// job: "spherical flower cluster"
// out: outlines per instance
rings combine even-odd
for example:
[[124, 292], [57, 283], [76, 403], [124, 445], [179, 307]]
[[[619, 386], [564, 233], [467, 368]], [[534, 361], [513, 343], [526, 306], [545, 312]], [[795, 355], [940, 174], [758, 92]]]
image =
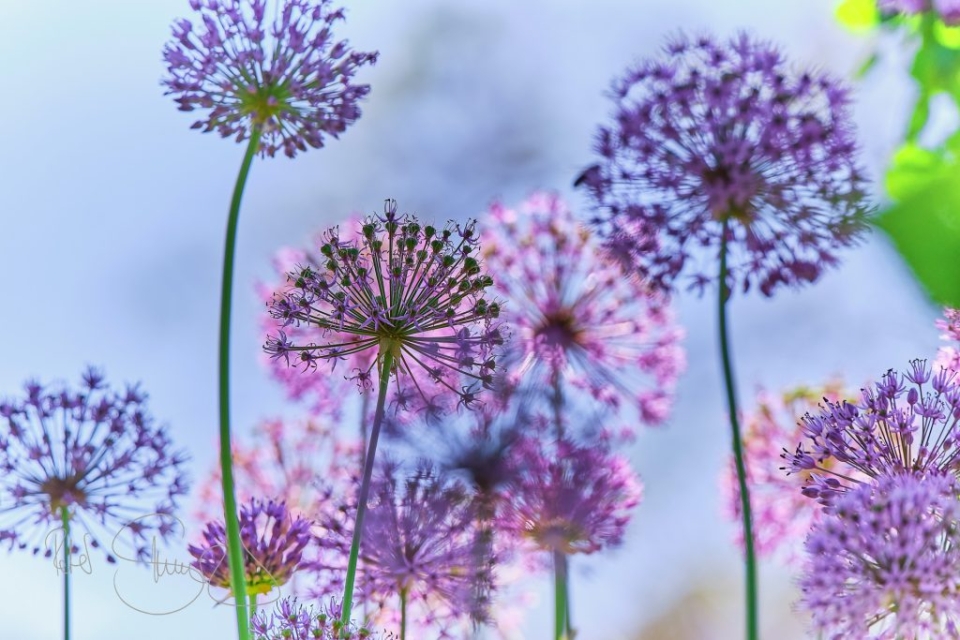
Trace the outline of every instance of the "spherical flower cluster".
[[888, 371], [874, 387], [863, 389], [857, 403], [826, 401], [818, 414], [807, 414], [801, 420], [805, 444], [799, 445], [794, 453], [785, 455], [789, 471], [811, 475], [802, 493], [830, 508], [838, 495], [859, 482], [845, 471], [851, 469], [869, 478], [906, 473], [960, 475], [958, 438], [960, 434], [960, 381], [957, 374], [941, 368], [935, 375], [926, 361], [914, 360], [906, 375]]
[[[489, 589], [477, 590], [476, 584], [490, 582], [493, 558], [477, 554], [474, 507], [464, 486], [440, 474], [429, 465], [420, 465], [412, 475], [403, 477], [399, 465], [389, 463], [380, 465], [372, 487], [371, 498], [364, 523], [357, 578], [358, 597], [369, 609], [379, 609], [379, 625], [389, 628], [399, 622], [395, 615], [404, 601], [408, 610], [408, 622], [437, 638], [453, 638], [473, 621], [484, 621], [489, 603], [474, 601], [477, 593], [489, 594]], [[356, 496], [348, 497], [335, 518], [321, 521], [317, 543], [326, 552], [314, 566], [318, 580], [331, 582], [320, 594], [339, 592], [343, 588], [339, 578], [350, 548], [356, 505]]]
[[[286, 583], [300, 566], [304, 550], [310, 542], [310, 521], [304, 518], [292, 516], [283, 502], [252, 500], [240, 508], [240, 535], [244, 558], [246, 589], [248, 594], [262, 594]], [[198, 545], [190, 545], [187, 550], [195, 559], [192, 565], [214, 586], [230, 589], [231, 585], [229, 565], [226, 553], [226, 535], [223, 521], [208, 522], [203, 534], [203, 541]]]
[[[754, 410], [742, 416], [744, 453], [754, 526], [754, 548], [759, 557], [780, 554], [789, 564], [798, 561], [803, 540], [813, 524], [822, 518], [822, 510], [800, 492], [810, 473], [784, 474], [783, 451], [803, 439], [801, 416], [815, 410], [820, 401], [840, 402], [850, 396], [841, 383], [835, 381], [819, 387], [798, 387], [777, 395], [762, 390], [758, 395]], [[741, 510], [742, 506], [734, 461], [731, 457], [722, 477], [726, 516], [737, 523], [737, 541], [742, 547], [743, 539]], [[831, 459], [823, 462], [836, 472], [840, 472], [841, 465]], [[851, 468], [841, 471], [846, 476], [857, 477], [858, 473]]]
[[944, 308], [944, 318], [936, 322], [936, 327], [942, 330], [941, 339], [947, 341], [954, 342], [949, 346], [941, 347], [938, 351], [934, 366], [944, 367], [960, 374], [960, 310]]
[[650, 425], [662, 422], [668, 414], [677, 377], [684, 367], [684, 355], [679, 343], [682, 333], [673, 320], [665, 294], [654, 291], [636, 276], [625, 275], [616, 261], [601, 250], [600, 244], [589, 230], [579, 225], [568, 205], [555, 193], [534, 193], [516, 211], [495, 203], [482, 223], [481, 238], [486, 265], [491, 272], [498, 274], [496, 288], [505, 300], [506, 318], [515, 328], [507, 365], [515, 382], [534, 388], [549, 388], [565, 380], [588, 391], [597, 401], [615, 407], [624, 400], [638, 409], [642, 420]]
[[[393, 400], [399, 408], [419, 401], [424, 412], [439, 410], [438, 403], [446, 395], [459, 398], [459, 405], [471, 408], [477, 402], [478, 388], [492, 386], [497, 348], [505, 341], [499, 324], [500, 305], [481, 296], [494, 282], [484, 273], [477, 255], [477, 235], [474, 224], [449, 224], [443, 229], [418, 223], [412, 216], [397, 214], [395, 201], [387, 201], [383, 215], [368, 218], [361, 227], [362, 240], [342, 239], [336, 228], [325, 233], [319, 251], [325, 262], [317, 266], [305, 265], [288, 275], [288, 287], [270, 302], [269, 312], [283, 327], [308, 325], [320, 330], [318, 340], [296, 344], [282, 329], [266, 342], [265, 351], [293, 366], [315, 367], [319, 361], [337, 362], [358, 353], [391, 355], [398, 390]], [[373, 389], [378, 358], [372, 356], [366, 368], [358, 368], [354, 375], [361, 389]], [[436, 387], [444, 393], [432, 393]]]
[[901, 473], [877, 478], [875, 483], [863, 484], [837, 499], [834, 512], [815, 526], [806, 541], [807, 564], [800, 582], [802, 593], [800, 605], [810, 612], [816, 632], [829, 639], [862, 638], [893, 640], [935, 640], [960, 637], [960, 503], [957, 498], [960, 486], [953, 476]]
[[642, 496], [642, 485], [625, 458], [604, 451], [602, 447], [576, 445], [562, 440], [554, 447], [548, 447], [538, 440], [526, 439], [517, 445], [515, 461], [518, 476], [505, 491], [501, 528], [540, 550], [567, 554], [592, 553], [621, 543], [633, 509], [638, 505]]
[[370, 629], [363, 627], [358, 629], [351, 625], [347, 628], [341, 618], [341, 610], [338, 603], [331, 601], [318, 607], [305, 607], [292, 598], [284, 598], [278, 603], [274, 612], [259, 611], [251, 618], [251, 626], [255, 640], [361, 640], [366, 639], [391, 640], [394, 636], [373, 633]]
[[947, 26], [960, 26], [960, 0], [877, 0], [878, 9], [883, 13], [889, 15], [901, 14], [910, 16], [930, 11], [934, 11]]
[[90, 368], [83, 373], [81, 383], [76, 390], [61, 384], [46, 386], [34, 381], [25, 384], [25, 395], [0, 402], [0, 542], [38, 554], [47, 542], [47, 533], [60, 526], [65, 512], [69, 520], [72, 550], [78, 551], [77, 541], [87, 540], [90, 547], [101, 548], [111, 563], [129, 547], [140, 561], [147, 558], [154, 538], [166, 538], [175, 532], [177, 502], [187, 491], [183, 453], [174, 450], [165, 428], [156, 425], [146, 408], [147, 395], [134, 385], [122, 391], [111, 390], [100, 371]]
[[690, 277], [692, 287], [700, 290], [718, 279], [717, 254], [724, 248], [728, 257], [727, 289], [758, 287], [767, 296], [783, 285], [796, 286], [815, 281], [825, 267], [837, 264], [836, 249], [852, 244], [865, 228], [864, 178], [854, 158], [856, 146], [847, 107], [847, 91], [830, 77], [810, 72], [792, 73], [777, 48], [742, 34], [722, 44], [708, 37], [678, 37], [666, 45], [664, 59], [641, 62], [614, 83], [611, 94], [617, 105], [613, 124], [600, 128], [595, 144], [600, 160], [578, 179], [592, 194], [610, 249], [655, 284], [669, 289], [683, 272]]
[[359, 67], [375, 62], [378, 54], [351, 51], [346, 41], [334, 41], [331, 27], [345, 16], [342, 9], [333, 10], [330, 0], [278, 0], [269, 4], [272, 22], [267, 22], [267, 0], [190, 0], [190, 7], [200, 15], [197, 25], [183, 18], [173, 25], [173, 39], [164, 46], [163, 57], [170, 74], [161, 82], [183, 111], [206, 110], [208, 115], [193, 124], [193, 128], [219, 132], [222, 137], [235, 136], [239, 142], [258, 132], [261, 137], [259, 154], [273, 156], [281, 149], [289, 158], [309, 147], [323, 147], [324, 135], [336, 137], [361, 115], [357, 102], [369, 92], [369, 86], [352, 84], [352, 79]]

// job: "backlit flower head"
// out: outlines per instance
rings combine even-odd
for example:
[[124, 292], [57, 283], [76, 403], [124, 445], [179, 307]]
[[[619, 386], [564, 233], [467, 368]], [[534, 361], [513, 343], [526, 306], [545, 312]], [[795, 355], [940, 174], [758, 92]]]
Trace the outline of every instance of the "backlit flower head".
[[[336, 227], [325, 233], [319, 251], [324, 263], [317, 265], [306, 264], [288, 274], [288, 286], [271, 300], [269, 312], [283, 327], [308, 325], [320, 330], [315, 341], [296, 343], [283, 329], [267, 340], [265, 351], [291, 365], [311, 369], [324, 360], [332, 364], [358, 354], [391, 353], [396, 383], [394, 403], [403, 408], [413, 401], [424, 411], [438, 410], [443, 395], [459, 398], [458, 406], [472, 408], [478, 401], [479, 389], [493, 384], [497, 348], [503, 344], [499, 303], [485, 299], [482, 293], [494, 283], [485, 273], [477, 256], [478, 238], [473, 221], [463, 225], [450, 223], [442, 229], [418, 223], [411, 215], [397, 215], [396, 202], [388, 199], [383, 215], [370, 216], [362, 223], [360, 240], [351, 234], [343, 238]], [[361, 390], [373, 389], [376, 379], [377, 357], [371, 357], [368, 364], [352, 372]]]
[[[777, 394], [761, 391], [757, 396], [754, 409], [741, 417], [743, 446], [753, 519], [754, 547], [759, 557], [780, 555], [789, 563], [799, 560], [801, 544], [813, 524], [822, 519], [822, 509], [800, 492], [810, 474], [785, 474], [783, 451], [794, 446], [804, 438], [800, 417], [811, 411], [816, 411], [818, 403], [825, 399], [835, 402], [851, 397], [840, 382], [834, 381], [814, 388], [802, 386]], [[729, 520], [737, 523], [737, 543], [743, 545], [741, 501], [735, 465], [732, 456], [723, 472], [721, 486], [723, 490], [725, 511]], [[846, 468], [844, 475], [857, 477], [857, 472]], [[836, 471], [838, 462], [824, 461]]]
[[960, 476], [960, 380], [956, 373], [941, 368], [934, 374], [926, 361], [914, 360], [906, 374], [889, 371], [871, 388], [862, 389], [858, 402], [826, 400], [817, 413], [807, 414], [801, 419], [804, 440], [793, 453], [785, 452], [788, 471], [810, 475], [802, 493], [832, 508], [838, 495], [860, 481], [846, 471], [851, 469], [869, 478], [906, 473], [938, 474]]
[[[263, 594], [286, 583], [301, 564], [304, 550], [310, 542], [310, 521], [301, 517], [294, 517], [283, 502], [253, 500], [241, 506], [239, 519], [241, 543], [243, 550], [247, 594]], [[223, 520], [207, 523], [202, 535], [204, 540], [198, 545], [190, 545], [187, 550], [195, 559], [192, 565], [205, 576], [212, 586], [231, 589], [229, 562], [226, 553], [226, 537]]]
[[360, 116], [359, 100], [369, 93], [369, 86], [351, 82], [359, 67], [375, 62], [378, 54], [352, 51], [346, 41], [335, 41], [331, 27], [345, 16], [342, 9], [334, 9], [328, 0], [190, 0], [190, 7], [199, 14], [197, 24], [182, 18], [173, 25], [173, 39], [164, 46], [163, 55], [169, 74], [161, 82], [183, 111], [204, 110], [207, 115], [193, 124], [193, 128], [219, 132], [222, 137], [235, 136], [238, 142], [249, 138], [254, 128], [262, 133], [259, 154], [273, 156], [279, 149], [292, 158], [299, 151], [323, 146], [325, 136], [336, 137]]
[[349, 628], [344, 629], [344, 623], [341, 619], [341, 609], [337, 601], [329, 601], [319, 606], [305, 607], [294, 598], [282, 598], [273, 612], [259, 611], [252, 616], [251, 625], [255, 640], [362, 640], [368, 638], [372, 640], [391, 640], [393, 636], [373, 632], [367, 627], [357, 628], [351, 624]]
[[690, 278], [691, 286], [700, 290], [718, 280], [717, 256], [725, 233], [728, 246], [728, 290], [755, 285], [767, 296], [783, 285], [797, 286], [816, 280], [825, 267], [837, 264], [836, 249], [852, 244], [865, 229], [864, 178], [855, 160], [856, 145], [847, 106], [847, 90], [824, 74], [792, 71], [777, 48], [741, 33], [725, 43], [706, 37], [676, 37], [665, 46], [663, 58], [641, 62], [614, 82], [611, 93], [616, 105], [613, 124], [601, 127], [595, 141], [599, 160], [579, 178], [594, 198], [598, 218], [612, 251], [657, 285], [670, 289], [682, 273]]
[[495, 288], [504, 297], [505, 317], [516, 330], [508, 354], [510, 376], [520, 384], [541, 389], [564, 380], [588, 391], [597, 401], [616, 407], [624, 401], [637, 407], [643, 421], [652, 424], [662, 422], [668, 413], [676, 380], [684, 365], [684, 355], [679, 343], [683, 332], [675, 325], [666, 295], [654, 291], [636, 276], [625, 275], [617, 262], [604, 252], [591, 231], [580, 225], [565, 202], [555, 193], [534, 193], [516, 211], [495, 203], [484, 220], [481, 235], [486, 266], [498, 276]]
[[799, 604], [812, 615], [814, 629], [828, 639], [865, 638], [891, 640], [936, 640], [960, 637], [960, 517], [959, 486], [955, 477], [936, 474], [900, 473], [877, 478], [875, 483], [863, 484], [838, 498], [834, 512], [816, 525], [806, 540], [807, 564], [799, 584], [803, 594]]
[[909, 16], [931, 11], [935, 12], [946, 25], [953, 26], [960, 24], [960, 0], [877, 0], [877, 6], [881, 12], [887, 15], [901, 14]]
[[[365, 602], [380, 626], [388, 629], [397, 624], [401, 593], [405, 594], [410, 622], [432, 638], [454, 638], [474, 621], [484, 620], [489, 602], [475, 602], [476, 593], [489, 594], [490, 589], [478, 590], [475, 584], [490, 581], [493, 557], [477, 558], [475, 508], [465, 485], [439, 474], [431, 465], [420, 464], [411, 475], [393, 462], [378, 465], [364, 524], [357, 579], [358, 600]], [[320, 522], [321, 532], [316, 542], [327, 553], [316, 566], [318, 582], [332, 581], [324, 592], [335, 593], [343, 588], [339, 579], [349, 551], [356, 508], [355, 496], [347, 498], [336, 518]]]
[[149, 557], [152, 541], [173, 535], [176, 524], [175, 513], [178, 500], [186, 493], [185, 454], [175, 450], [164, 427], [156, 425], [146, 406], [147, 395], [137, 386], [128, 386], [122, 391], [109, 388], [101, 372], [91, 367], [83, 373], [80, 384], [73, 388], [63, 384], [44, 385], [33, 380], [25, 384], [23, 395], [0, 401], [0, 543], [38, 553], [45, 548], [47, 533], [60, 527], [63, 509], [69, 514], [72, 548], [77, 551], [77, 543], [86, 539], [91, 547], [102, 549], [110, 563], [130, 549], [140, 561]]
[[578, 445], [562, 440], [555, 446], [547, 446], [539, 439], [526, 439], [516, 449], [517, 478], [505, 491], [501, 528], [541, 551], [560, 551], [565, 554], [590, 553], [621, 544], [633, 510], [642, 499], [642, 485], [626, 458], [605, 451], [603, 447]]
[[960, 310], [944, 308], [944, 319], [937, 320], [936, 326], [943, 331], [940, 336], [942, 340], [953, 342], [950, 346], [941, 347], [938, 351], [934, 366], [945, 367], [960, 374]]

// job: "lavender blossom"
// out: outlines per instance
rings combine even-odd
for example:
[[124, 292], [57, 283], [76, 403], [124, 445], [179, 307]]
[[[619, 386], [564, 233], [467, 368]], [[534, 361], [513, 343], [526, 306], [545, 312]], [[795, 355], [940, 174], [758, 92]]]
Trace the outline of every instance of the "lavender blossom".
[[937, 320], [936, 325], [942, 332], [940, 336], [942, 340], [953, 343], [938, 350], [935, 366], [945, 367], [960, 374], [960, 309], [944, 308], [944, 319]]
[[284, 598], [278, 603], [274, 612], [270, 613], [263, 611], [257, 612], [250, 621], [255, 640], [358, 640], [367, 639], [390, 640], [393, 636], [375, 634], [366, 627], [356, 628], [352, 625], [345, 629], [340, 613], [340, 606], [334, 600], [318, 607], [307, 608], [300, 604], [293, 598]]
[[[413, 475], [404, 478], [398, 464], [379, 464], [364, 525], [358, 568], [359, 598], [382, 627], [399, 629], [396, 614], [404, 604], [409, 610], [408, 623], [433, 638], [454, 638], [469, 626], [470, 620], [484, 620], [489, 602], [475, 602], [476, 593], [490, 594], [490, 589], [477, 590], [476, 584], [490, 582], [493, 557], [477, 558], [474, 505], [464, 485], [438, 474], [430, 465], [421, 464]], [[341, 578], [352, 539], [356, 497], [348, 497], [336, 516], [321, 521], [317, 543], [326, 552], [314, 566], [321, 588], [318, 596], [342, 590]]]
[[899, 473], [877, 477], [875, 483], [863, 484], [838, 498], [833, 512], [814, 527], [806, 541], [808, 559], [800, 584], [802, 592], [800, 606], [810, 612], [815, 630], [827, 639], [864, 638], [891, 640], [930, 640], [960, 637], [960, 503], [957, 498], [960, 488], [956, 478], [937, 474]]
[[[496, 348], [503, 344], [499, 303], [482, 298], [482, 292], [493, 284], [493, 279], [484, 274], [477, 256], [477, 236], [473, 222], [462, 225], [450, 223], [442, 229], [418, 223], [411, 215], [397, 215], [396, 202], [388, 199], [383, 216], [371, 216], [361, 226], [361, 240], [343, 239], [336, 228], [325, 233], [319, 251], [325, 262], [319, 265], [307, 264], [288, 274], [288, 288], [274, 296], [268, 310], [283, 327], [313, 326], [320, 331], [317, 341], [295, 344], [282, 329], [267, 340], [265, 351], [291, 365], [312, 369], [324, 360], [334, 364], [357, 354], [387, 352], [393, 356], [397, 390], [393, 401], [398, 408], [409, 408], [412, 402], [423, 412], [439, 411], [442, 394], [459, 398], [458, 406], [472, 408], [477, 402], [479, 388], [492, 386]], [[353, 375], [362, 391], [374, 388], [378, 358], [371, 356]]]
[[830, 509], [839, 494], [858, 484], [859, 480], [844, 470], [850, 469], [869, 478], [908, 473], [951, 475], [960, 476], [960, 448], [956, 447], [960, 429], [960, 380], [956, 373], [941, 368], [935, 375], [926, 361], [914, 360], [906, 375], [889, 370], [873, 388], [863, 389], [857, 403], [826, 401], [817, 415], [806, 414], [801, 420], [805, 441], [792, 453], [784, 453], [790, 472], [811, 474], [802, 492]]
[[254, 131], [262, 135], [258, 153], [273, 157], [281, 149], [289, 158], [309, 147], [322, 148], [325, 135], [336, 137], [361, 116], [358, 101], [369, 93], [369, 85], [351, 84], [358, 68], [376, 61], [378, 54], [352, 51], [346, 41], [334, 41], [332, 26], [344, 17], [343, 9], [332, 9], [330, 0], [278, 0], [269, 4], [273, 21], [267, 22], [267, 0], [190, 0], [190, 7], [200, 15], [197, 24], [183, 18], [173, 25], [173, 39], [164, 46], [163, 55], [169, 74], [161, 83], [183, 111], [205, 110], [208, 115], [192, 124], [192, 128], [218, 132], [223, 137], [235, 136], [238, 142], [250, 138]]
[[[239, 520], [245, 570], [246, 590], [248, 594], [262, 594], [286, 583], [300, 566], [304, 550], [310, 542], [310, 521], [304, 518], [292, 516], [284, 503], [271, 500], [266, 502], [255, 499], [241, 507]], [[195, 559], [192, 565], [203, 574], [213, 586], [231, 589], [231, 579], [226, 550], [226, 535], [223, 522], [208, 522], [203, 534], [203, 542], [199, 545], [190, 545], [187, 550]]]
[[[137, 386], [127, 386], [123, 392], [111, 390], [98, 370], [88, 367], [77, 390], [62, 384], [45, 386], [33, 380], [25, 384], [25, 395], [0, 402], [0, 542], [7, 541], [10, 548], [29, 549], [35, 554], [40, 553], [49, 530], [60, 527], [65, 510], [69, 521], [72, 541], [87, 540], [90, 547], [101, 549], [112, 564], [125, 546], [131, 548], [137, 560], [147, 559], [153, 538], [167, 539], [174, 533], [177, 502], [187, 491], [184, 466], [186, 455], [174, 450], [165, 427], [157, 426], [147, 410], [145, 393]], [[71, 552], [79, 551], [77, 544], [71, 544]]]
[[671, 288], [682, 273], [689, 275], [691, 287], [701, 291], [719, 278], [715, 260], [725, 237], [728, 259], [727, 289], [757, 287], [768, 297], [781, 285], [797, 286], [817, 280], [824, 268], [837, 264], [836, 249], [853, 244], [865, 229], [864, 177], [854, 158], [856, 150], [846, 88], [827, 76], [811, 72], [792, 73], [777, 48], [742, 34], [722, 44], [708, 37], [679, 37], [666, 44], [664, 59], [643, 61], [613, 83], [614, 123], [600, 128], [595, 143], [600, 159], [577, 180], [588, 188], [598, 212], [595, 222], [604, 230], [610, 250], [657, 286]]
[[633, 509], [639, 504], [642, 496], [642, 485], [625, 458], [605, 452], [602, 447], [579, 446], [567, 441], [560, 441], [552, 451], [539, 440], [527, 439], [517, 445], [515, 462], [518, 476], [504, 494], [504, 513], [501, 518], [501, 528], [540, 550], [565, 554], [592, 553], [621, 543]]
[[534, 193], [516, 211], [496, 204], [490, 208], [480, 234], [487, 268], [498, 275], [496, 288], [504, 297], [507, 321], [517, 328], [506, 365], [514, 382], [537, 388], [556, 386], [563, 380], [588, 392], [596, 401], [614, 408], [626, 403], [637, 408], [643, 423], [660, 424], [668, 414], [676, 381], [685, 364], [680, 341], [683, 331], [675, 324], [666, 295], [652, 289], [636, 276], [625, 275], [616, 261], [603, 251], [591, 232], [576, 221], [568, 205], [555, 193]]

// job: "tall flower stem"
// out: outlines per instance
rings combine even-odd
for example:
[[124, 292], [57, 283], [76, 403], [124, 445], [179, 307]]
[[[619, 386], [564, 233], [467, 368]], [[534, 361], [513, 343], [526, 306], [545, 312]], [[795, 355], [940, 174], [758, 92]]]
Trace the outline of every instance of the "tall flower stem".
[[569, 636], [567, 632], [568, 625], [567, 608], [567, 566], [565, 554], [558, 550], [554, 550], [555, 592], [555, 640], [569, 640]]
[[60, 512], [64, 537], [63, 542], [63, 564], [64, 586], [64, 607], [63, 636], [64, 640], [69, 640], [70, 636], [70, 536], [69, 513], [66, 506], [60, 506]]
[[219, 352], [219, 404], [220, 426], [220, 458], [224, 504], [224, 517], [227, 539], [227, 548], [233, 594], [235, 599], [239, 640], [250, 640], [248, 605], [242, 548], [239, 529], [238, 512], [234, 483], [230, 427], [229, 386], [230, 329], [234, 264], [239, 211], [245, 185], [254, 156], [258, 148], [260, 133], [259, 129], [253, 129], [248, 146], [235, 184], [228, 217], [226, 233], [223, 269], [220, 317]]
[[[563, 421], [563, 415], [564, 397], [559, 373], [552, 376], [552, 387], [551, 404], [553, 412], [556, 434], [558, 441], [562, 440], [565, 435], [565, 431]], [[568, 557], [564, 554], [560, 554], [559, 558], [563, 564], [563, 573], [565, 577], [564, 584], [564, 596], [563, 596], [565, 616], [565, 630], [568, 637], [573, 637], [572, 618], [570, 608], [570, 602], [567, 576]]]
[[382, 348], [379, 357], [381, 366], [377, 402], [366, 456], [364, 460], [364, 471], [357, 506], [357, 511], [345, 583], [341, 618], [349, 627], [352, 605], [352, 599], [364, 518], [366, 512], [377, 445], [385, 410], [385, 401], [394, 357], [389, 348]]
[[401, 589], [400, 594], [401, 617], [400, 622], [400, 640], [406, 640], [407, 612], [407, 594], [406, 589]]
[[748, 640], [758, 640], [757, 573], [751, 510], [736, 396], [735, 383], [727, 325], [727, 256], [729, 223], [724, 220], [720, 249], [719, 300], [718, 309], [720, 346], [732, 439], [732, 445], [737, 473], [741, 503], [745, 549], [746, 599], [746, 636]]

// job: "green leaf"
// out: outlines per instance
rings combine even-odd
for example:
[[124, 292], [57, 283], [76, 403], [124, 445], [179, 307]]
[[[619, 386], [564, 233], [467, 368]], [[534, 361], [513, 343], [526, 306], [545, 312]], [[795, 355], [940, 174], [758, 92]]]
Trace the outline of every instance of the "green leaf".
[[875, 0], [843, 0], [837, 8], [835, 14], [838, 21], [852, 31], [861, 31], [870, 29], [880, 23], [880, 15]]
[[937, 152], [926, 150], [913, 145], [905, 145], [896, 155], [892, 166], [887, 175], [887, 189], [896, 202], [883, 211], [875, 220], [875, 224], [887, 235], [932, 299], [939, 304], [960, 307], [960, 160], [947, 149]]

